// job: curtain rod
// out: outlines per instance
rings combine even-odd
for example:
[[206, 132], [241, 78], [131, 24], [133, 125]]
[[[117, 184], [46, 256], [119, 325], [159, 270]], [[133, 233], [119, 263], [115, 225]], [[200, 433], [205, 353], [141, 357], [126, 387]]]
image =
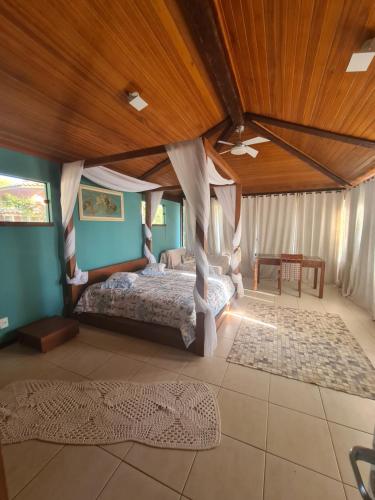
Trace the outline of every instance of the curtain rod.
[[291, 194], [309, 194], [325, 192], [340, 192], [348, 190], [345, 188], [332, 188], [330, 189], [316, 189], [312, 190], [294, 191], [277, 192], [259, 193], [253, 193], [243, 194], [243, 197], [247, 197], [266, 196], [280, 195], [285, 196]]

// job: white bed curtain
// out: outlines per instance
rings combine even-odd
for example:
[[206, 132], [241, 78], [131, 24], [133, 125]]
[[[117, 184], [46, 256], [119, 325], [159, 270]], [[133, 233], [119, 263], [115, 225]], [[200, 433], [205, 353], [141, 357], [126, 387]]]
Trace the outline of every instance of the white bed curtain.
[[354, 302], [367, 309], [375, 321], [375, 179], [360, 185], [346, 193], [342, 214], [342, 237], [344, 242], [339, 259], [339, 283], [342, 287], [343, 295], [351, 297]]
[[236, 286], [237, 293], [240, 298], [244, 295], [242, 276], [240, 272], [236, 273], [235, 272], [239, 267], [241, 263], [241, 249], [240, 247], [242, 230], [241, 221], [241, 215], [236, 229], [235, 224], [236, 200], [236, 194], [237, 190], [235, 185], [231, 185], [229, 186], [215, 186], [214, 190], [217, 197], [218, 201], [222, 208], [222, 212], [226, 220], [231, 227], [233, 236], [232, 239], [230, 268], [231, 266], [231, 277]]
[[[62, 215], [62, 224], [65, 231], [73, 214], [74, 208], [77, 198], [80, 182], [82, 176], [103, 187], [126, 192], [142, 192], [160, 187], [159, 185], [131, 177], [111, 170], [105, 167], [101, 166], [84, 169], [84, 161], [77, 161], [63, 164], [61, 180], [61, 195], [60, 199]], [[65, 241], [64, 251], [65, 263], [75, 254], [75, 229], [73, 229]], [[77, 285], [86, 283], [88, 278], [88, 273], [80, 270], [77, 263], [73, 278], [66, 276], [67, 283]]]
[[[167, 146], [167, 152], [182, 189], [185, 195], [193, 216], [203, 231], [205, 236], [207, 236], [210, 212], [210, 190], [206, 155], [201, 138], [199, 139], [177, 143]], [[205, 333], [204, 354], [211, 357], [217, 345], [217, 339], [215, 317], [212, 310], [208, 304], [199, 293], [195, 284], [194, 293], [195, 306], [197, 312], [203, 312], [205, 315]], [[197, 269], [208, 280], [209, 268], [206, 254], [199, 240], [196, 238], [194, 249]]]
[[[218, 202], [215, 198], [211, 198], [210, 203], [210, 220], [208, 232], [208, 253], [215, 255], [222, 255], [224, 246], [223, 227], [223, 217], [222, 208]], [[230, 248], [228, 250], [230, 253]]]
[[[161, 200], [163, 195], [163, 191], [155, 191], [151, 193], [150, 199], [151, 209], [150, 208], [151, 216], [151, 225], [154, 218], [159, 204]], [[144, 253], [150, 264], [156, 263], [156, 259], [150, 250], [145, 241], [144, 246]], [[145, 238], [152, 241], [152, 232], [145, 221], [144, 228]]]

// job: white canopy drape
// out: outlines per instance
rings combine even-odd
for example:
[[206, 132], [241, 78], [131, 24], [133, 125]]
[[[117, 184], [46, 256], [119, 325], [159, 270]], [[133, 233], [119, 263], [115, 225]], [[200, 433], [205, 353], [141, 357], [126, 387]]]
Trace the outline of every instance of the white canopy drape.
[[[151, 193], [150, 200], [151, 210], [150, 208], [151, 216], [151, 225], [154, 218], [159, 204], [161, 200], [163, 195], [163, 191], [155, 191]], [[156, 259], [145, 242], [144, 247], [144, 253], [150, 263], [156, 263]], [[149, 228], [145, 220], [144, 229], [145, 239], [152, 241], [152, 233], [151, 228]]]
[[[109, 189], [114, 189], [126, 192], [140, 192], [158, 188], [159, 185], [134, 178], [111, 170], [102, 166], [83, 169], [84, 161], [77, 161], [63, 164], [61, 180], [61, 199], [62, 221], [64, 231], [65, 231], [73, 214], [82, 175], [92, 181], [99, 185]], [[64, 256], [66, 263], [75, 253], [75, 230], [73, 229], [65, 240]], [[88, 273], [81, 271], [77, 264], [73, 278], [66, 277], [68, 283], [76, 285], [86, 283], [88, 278]]]
[[227, 186], [215, 186], [214, 191], [221, 206], [224, 216], [232, 228], [234, 233], [232, 242], [231, 257], [231, 277], [236, 286], [238, 296], [243, 298], [244, 292], [241, 272], [236, 273], [235, 271], [239, 268], [241, 261], [241, 250], [240, 246], [242, 229], [241, 224], [241, 216], [236, 229], [235, 225], [236, 199], [236, 185], [229, 185]]
[[[202, 230], [206, 239], [209, 224], [210, 192], [206, 154], [203, 145], [201, 138], [195, 140], [178, 143], [167, 146], [167, 152], [180, 184], [188, 202], [189, 206], [193, 212], [197, 223]], [[199, 293], [195, 283], [194, 292], [194, 296], [196, 311], [205, 313], [205, 333], [204, 354], [209, 356], [212, 355], [217, 345], [216, 323], [214, 314], [207, 302]], [[204, 249], [198, 238], [196, 238], [194, 249], [196, 261], [197, 272], [207, 279], [209, 272], [208, 260]]]

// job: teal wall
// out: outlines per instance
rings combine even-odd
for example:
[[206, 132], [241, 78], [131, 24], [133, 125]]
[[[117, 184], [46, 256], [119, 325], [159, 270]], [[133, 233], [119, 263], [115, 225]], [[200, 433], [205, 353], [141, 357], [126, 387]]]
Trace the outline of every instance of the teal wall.
[[[78, 204], [77, 202], [74, 213], [74, 222], [76, 230], [76, 252], [79, 265], [81, 269], [86, 270], [141, 257], [143, 253], [143, 231], [141, 223], [141, 205], [142, 195], [135, 193], [124, 193], [125, 221], [117, 222], [85, 221], [79, 221]], [[166, 226], [153, 226], [153, 252], [157, 259], [162, 251], [180, 246], [180, 204], [162, 199], [166, 212]], [[94, 184], [82, 178], [82, 183], [93, 185]]]
[[[63, 242], [62, 238], [59, 189], [60, 181], [60, 168], [58, 164], [34, 157], [0, 148], [0, 173], [46, 182], [50, 183], [53, 227], [11, 227], [0, 226], [0, 317], [7, 316], [9, 320], [9, 327], [0, 331], [0, 344], [11, 339], [13, 330], [40, 317], [63, 313], [63, 291], [60, 280], [63, 267], [62, 256]], [[78, 265], [85, 270], [142, 257], [143, 231], [141, 221], [141, 194], [124, 193], [125, 222], [109, 222], [79, 221], [77, 202], [74, 214]], [[166, 226], [153, 227], [153, 251], [158, 260], [161, 251], [180, 246], [180, 204], [163, 199], [166, 211]], [[82, 179], [83, 183], [91, 184], [90, 182]]]
[[167, 200], [162, 200], [162, 204], [165, 206], [166, 216], [166, 226], [153, 226], [152, 230], [153, 238], [153, 252], [158, 261], [161, 252], [165, 250], [180, 247], [180, 204], [178, 203]]
[[0, 317], [7, 316], [9, 320], [9, 327], [0, 331], [0, 343], [11, 339], [13, 329], [44, 316], [60, 314], [63, 308], [63, 297], [60, 283], [61, 265], [59, 254], [62, 242], [59, 198], [60, 168], [58, 164], [12, 151], [0, 149], [0, 173], [27, 178], [34, 180], [49, 182], [51, 191], [52, 215], [54, 226], [50, 227], [11, 227], [0, 226]]

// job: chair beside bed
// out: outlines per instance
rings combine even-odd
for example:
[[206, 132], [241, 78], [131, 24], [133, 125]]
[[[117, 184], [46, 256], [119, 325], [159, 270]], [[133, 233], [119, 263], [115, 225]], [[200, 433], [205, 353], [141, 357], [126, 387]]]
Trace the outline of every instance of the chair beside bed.
[[[67, 285], [67, 295], [69, 312], [71, 316], [77, 319], [82, 323], [144, 339], [186, 350], [185, 344], [182, 339], [180, 329], [169, 326], [145, 322], [127, 318], [87, 312], [76, 314], [73, 311], [79, 299], [87, 287], [93, 284], [104, 281], [115, 272], [134, 272], [143, 269], [148, 263], [146, 258], [137, 259], [88, 271], [88, 282], [83, 285]], [[188, 350], [197, 354], [203, 356], [204, 336], [200, 329], [196, 329], [196, 340], [189, 346]], [[233, 296], [230, 301], [216, 316], [216, 326], [219, 327], [224, 318], [224, 313], [229, 309]]]

